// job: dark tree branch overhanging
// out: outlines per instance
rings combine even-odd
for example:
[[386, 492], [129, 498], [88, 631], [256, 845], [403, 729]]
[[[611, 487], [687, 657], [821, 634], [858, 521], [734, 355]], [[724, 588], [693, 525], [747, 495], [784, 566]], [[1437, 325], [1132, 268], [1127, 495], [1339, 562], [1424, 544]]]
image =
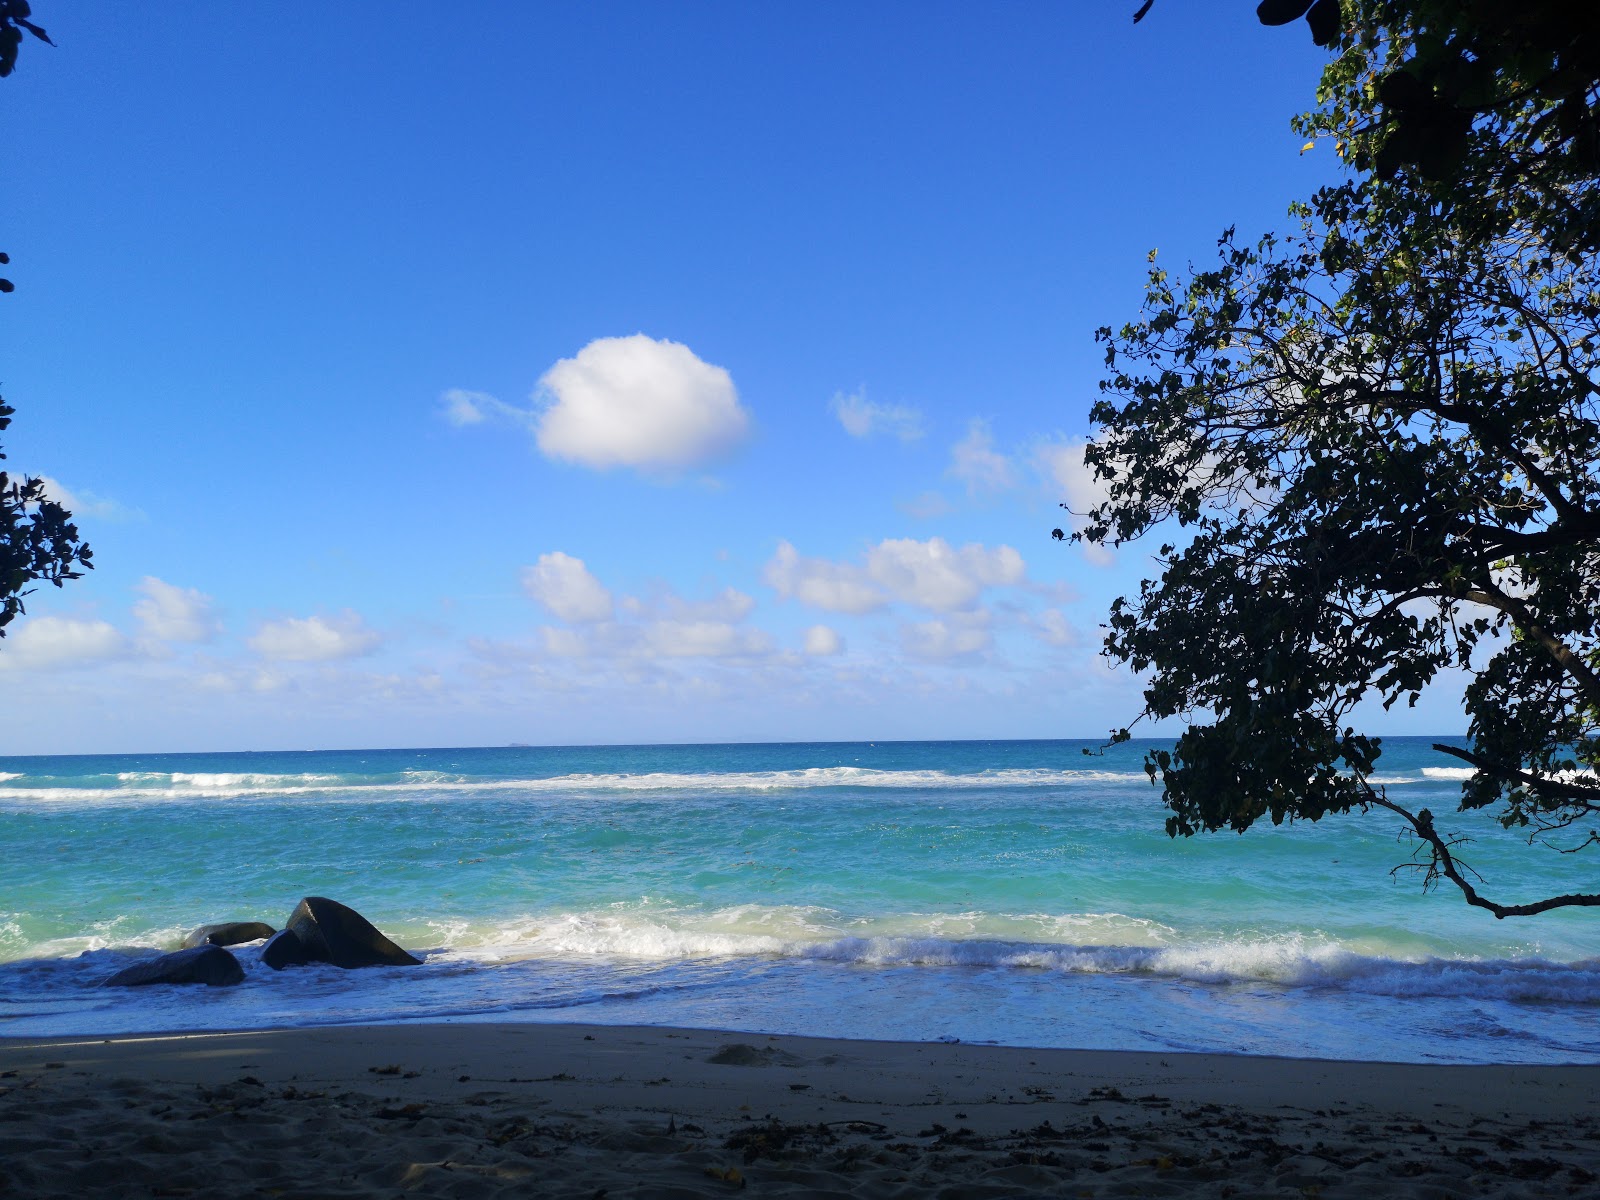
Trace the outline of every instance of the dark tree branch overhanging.
[[[1378, 808], [1401, 814], [1429, 857], [1424, 882], [1452, 881], [1470, 903], [1504, 917], [1600, 904], [1589, 887], [1514, 906], [1484, 899], [1429, 810], [1411, 812], [1365, 782], [1382, 744], [1344, 723], [1368, 692], [1410, 703], [1444, 667], [1467, 667], [1471, 778], [1463, 783], [1462, 809], [1501, 803], [1500, 824], [1549, 834], [1596, 813], [1600, 789], [1582, 782], [1600, 766], [1600, 279], [1594, 252], [1600, 245], [1600, 8], [1535, 0], [1516, 6], [1464, 6], [1443, 0], [1321, 0], [1341, 15], [1318, 109], [1295, 122], [1310, 138], [1327, 137], [1356, 177], [1295, 208], [1299, 232], [1241, 248], [1225, 233], [1216, 266], [1180, 282], [1153, 266], [1141, 321], [1101, 333], [1108, 374], [1092, 417], [1102, 428], [1084, 456], [1108, 492], [1075, 539], [1121, 543], [1173, 522], [1191, 529], [1186, 549], [1162, 548], [1163, 576], [1112, 607], [1105, 653], [1149, 673], [1144, 716], [1212, 714], [1147, 763], [1163, 786], [1173, 835]], [[1274, 19], [1295, 20], [1309, 5], [1272, 0]], [[1557, 848], [1572, 862], [1600, 833]]]

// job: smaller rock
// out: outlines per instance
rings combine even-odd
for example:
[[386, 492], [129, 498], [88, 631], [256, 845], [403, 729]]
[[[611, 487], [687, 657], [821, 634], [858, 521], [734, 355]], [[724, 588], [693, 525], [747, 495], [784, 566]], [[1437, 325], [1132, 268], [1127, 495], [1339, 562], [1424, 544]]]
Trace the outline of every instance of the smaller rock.
[[275, 931], [273, 927], [263, 922], [248, 921], [244, 922], [229, 922], [203, 925], [190, 932], [183, 941], [183, 948], [187, 949], [207, 944], [224, 947], [271, 937]]
[[286, 929], [273, 934], [261, 951], [260, 959], [263, 964], [275, 970], [281, 970], [288, 966], [305, 965], [309, 960], [306, 954], [304, 945], [296, 934], [291, 930]]
[[139, 986], [162, 983], [175, 984], [202, 983], [211, 986], [226, 986], [238, 984], [244, 980], [243, 968], [234, 955], [222, 947], [208, 944], [181, 950], [137, 963], [118, 972], [105, 981], [104, 986]]

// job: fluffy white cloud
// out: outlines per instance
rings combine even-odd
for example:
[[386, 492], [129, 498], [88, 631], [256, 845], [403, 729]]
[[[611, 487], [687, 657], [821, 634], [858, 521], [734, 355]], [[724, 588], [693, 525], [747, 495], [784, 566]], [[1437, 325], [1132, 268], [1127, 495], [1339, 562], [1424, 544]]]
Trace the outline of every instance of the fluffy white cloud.
[[987, 422], [981, 419], [975, 419], [970, 423], [966, 436], [952, 447], [952, 459], [948, 474], [964, 483], [969, 493], [1008, 490], [1016, 485], [1016, 474], [1011, 460], [995, 449], [992, 435]]
[[837, 632], [828, 626], [818, 624], [810, 627], [804, 633], [804, 650], [808, 655], [819, 656], [831, 656], [841, 654], [844, 648], [843, 640]]
[[40, 616], [14, 623], [7, 631], [8, 635], [0, 646], [0, 668], [43, 668], [78, 665], [122, 657], [129, 652], [129, 643], [123, 634], [107, 622], [48, 616]]
[[544, 455], [599, 469], [622, 465], [648, 471], [669, 471], [703, 465], [723, 455], [745, 439], [750, 423], [728, 371], [703, 361], [683, 344], [637, 335], [593, 340], [573, 357], [560, 360], [541, 377], [540, 388], [551, 400], [536, 419], [537, 444]]
[[822, 559], [802, 557], [791, 543], [783, 540], [762, 573], [764, 581], [782, 596], [794, 598], [807, 605], [830, 611], [860, 614], [883, 607], [888, 600], [859, 567], [835, 563]]
[[762, 577], [778, 594], [824, 610], [859, 614], [882, 608], [890, 599], [942, 612], [972, 608], [985, 587], [1006, 586], [1024, 582], [1025, 564], [1018, 551], [1004, 545], [991, 549], [975, 543], [956, 548], [937, 536], [924, 542], [913, 539], [887, 539], [868, 550], [863, 567], [801, 556], [788, 541], [781, 542]]
[[872, 579], [901, 601], [942, 612], [972, 607], [985, 587], [1011, 585], [1023, 581], [1026, 565], [1018, 552], [1005, 544], [992, 550], [974, 542], [957, 549], [938, 536], [924, 542], [908, 539], [886, 539], [867, 553], [867, 570]]
[[[1073, 529], [1082, 530], [1087, 513], [1108, 499], [1107, 481], [1096, 479], [1093, 468], [1084, 462], [1085, 442], [1047, 442], [1035, 450], [1035, 461], [1042, 473], [1064, 498], [1068, 520]], [[1107, 565], [1115, 560], [1112, 552], [1104, 547], [1084, 542], [1085, 558], [1100, 565]]]
[[529, 596], [563, 620], [581, 623], [608, 620], [614, 612], [612, 595], [587, 568], [582, 560], [559, 551], [554, 551], [540, 556], [535, 565], [523, 569], [521, 577], [523, 587]]
[[856, 438], [867, 438], [876, 433], [888, 433], [906, 442], [922, 437], [921, 414], [917, 409], [902, 405], [881, 405], [867, 400], [864, 390], [852, 394], [836, 393], [830, 407], [847, 433]]
[[215, 636], [221, 626], [214, 615], [211, 598], [196, 589], [175, 586], [153, 577], [146, 576], [135, 587], [145, 597], [134, 604], [133, 611], [148, 637], [167, 642], [205, 642]]
[[983, 621], [933, 620], [926, 622], [908, 624], [902, 627], [902, 645], [907, 655], [928, 661], [945, 661], [974, 658], [989, 650], [993, 644], [992, 634]]
[[353, 611], [347, 610], [334, 617], [315, 616], [263, 622], [247, 644], [264, 658], [277, 661], [325, 661], [355, 657], [371, 653], [381, 643], [381, 635], [365, 626], [363, 619]]

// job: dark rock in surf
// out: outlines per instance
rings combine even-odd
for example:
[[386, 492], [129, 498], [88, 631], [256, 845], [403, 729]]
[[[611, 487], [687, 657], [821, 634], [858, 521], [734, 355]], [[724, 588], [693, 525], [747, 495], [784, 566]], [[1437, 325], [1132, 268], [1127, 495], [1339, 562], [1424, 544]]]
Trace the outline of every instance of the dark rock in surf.
[[187, 949], [207, 944], [224, 947], [271, 937], [276, 932], [273, 927], [263, 922], [251, 921], [247, 922], [229, 922], [203, 925], [190, 932], [183, 941], [183, 948]]
[[281, 970], [286, 967], [304, 965], [309, 961], [303, 944], [293, 930], [286, 929], [273, 934], [261, 951], [260, 958], [263, 964], [275, 970]]
[[298, 905], [284, 927], [297, 936], [309, 960], [329, 962], [342, 968], [356, 968], [381, 965], [420, 965], [420, 960], [395, 944], [356, 911], [340, 903], [321, 897], [305, 897]]
[[181, 950], [137, 963], [118, 972], [103, 982], [105, 986], [139, 986], [155, 984], [205, 984], [211, 986], [228, 986], [240, 983], [244, 978], [243, 968], [233, 954], [220, 946], [208, 944]]

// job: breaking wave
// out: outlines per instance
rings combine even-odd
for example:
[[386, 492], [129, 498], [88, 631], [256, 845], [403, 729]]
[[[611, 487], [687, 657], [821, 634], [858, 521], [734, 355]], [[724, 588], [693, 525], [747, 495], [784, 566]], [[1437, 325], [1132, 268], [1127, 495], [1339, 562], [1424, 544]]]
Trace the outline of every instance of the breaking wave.
[[451, 960], [496, 963], [529, 959], [661, 962], [704, 959], [761, 957], [816, 960], [870, 967], [1014, 969], [1076, 975], [1134, 975], [1218, 985], [1265, 985], [1293, 989], [1337, 989], [1393, 997], [1425, 996], [1591, 1004], [1600, 1001], [1600, 958], [1566, 962], [1538, 957], [1490, 959], [1417, 953], [1414, 948], [1354, 945], [1334, 938], [1303, 934], [1219, 936], [1196, 941], [1159, 922], [1118, 913], [1034, 914], [914, 914], [850, 921], [823, 907], [743, 905], [721, 910], [662, 912], [604, 910], [550, 915], [490, 928], [434, 925], [435, 953]]
[[29, 801], [73, 805], [235, 798], [311, 797], [341, 800], [382, 799], [421, 793], [431, 798], [486, 793], [564, 794], [594, 792], [757, 792], [838, 788], [910, 789], [920, 790], [1055, 788], [1089, 785], [1149, 784], [1143, 772], [1036, 769], [1002, 769], [963, 773], [929, 770], [886, 770], [841, 766], [836, 767], [744, 772], [606, 774], [584, 773], [542, 778], [489, 779], [442, 772], [414, 770], [382, 775], [121, 772], [115, 776], [48, 777], [11, 775], [0, 782], [0, 803]]

